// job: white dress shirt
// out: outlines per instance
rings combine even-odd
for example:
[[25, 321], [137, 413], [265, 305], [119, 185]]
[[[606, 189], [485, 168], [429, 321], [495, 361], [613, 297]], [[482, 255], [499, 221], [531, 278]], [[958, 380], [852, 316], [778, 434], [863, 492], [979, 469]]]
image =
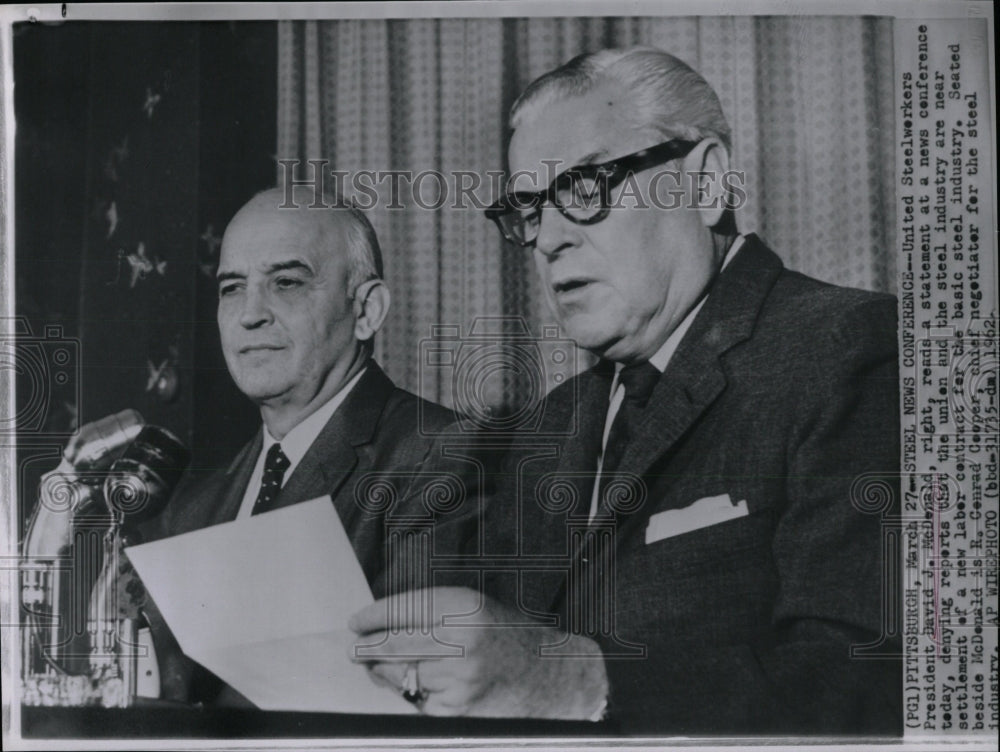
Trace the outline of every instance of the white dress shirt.
[[[603, 461], [603, 456], [612, 425], [624, 399], [624, 389], [619, 380], [619, 374], [624, 365], [617, 363], [611, 387], [611, 395], [602, 438], [601, 451], [597, 461], [596, 476], [591, 498], [590, 515], [591, 520], [596, 514], [599, 502], [599, 491]], [[678, 346], [707, 299], [706, 294], [691, 310], [669, 336], [662, 346], [649, 358], [649, 362], [663, 374]], [[720, 274], [736, 254], [744, 242], [744, 237], [738, 234], [727, 252], [719, 271]]]
[[270, 434], [266, 425], [263, 428], [263, 444], [243, 497], [237, 518], [245, 518], [250, 516], [260, 489], [266, 455], [272, 445], [279, 443], [290, 463], [283, 476], [282, 487], [286, 484], [291, 475], [321, 431], [365, 372], [364, 368], [356, 375], [329, 400], [293, 428], [280, 442]]

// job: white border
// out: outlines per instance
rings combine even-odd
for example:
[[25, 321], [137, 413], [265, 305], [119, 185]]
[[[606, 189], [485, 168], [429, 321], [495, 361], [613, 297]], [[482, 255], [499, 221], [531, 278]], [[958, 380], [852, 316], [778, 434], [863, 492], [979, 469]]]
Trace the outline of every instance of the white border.
[[591, 16], [595, 17], [753, 15], [888, 16], [902, 18], [992, 17], [992, 3], [981, 0], [777, 0], [633, 0], [619, 3], [608, 0], [487, 0], [415, 1], [395, 0], [390, 2], [186, 3], [67, 3], [65, 18], [60, 4], [17, 4], [4, 7], [0, 17], [10, 15], [8, 22], [27, 21], [33, 18], [40, 22], [111, 20], [168, 20], [172, 21], [253, 20], [383, 19]]

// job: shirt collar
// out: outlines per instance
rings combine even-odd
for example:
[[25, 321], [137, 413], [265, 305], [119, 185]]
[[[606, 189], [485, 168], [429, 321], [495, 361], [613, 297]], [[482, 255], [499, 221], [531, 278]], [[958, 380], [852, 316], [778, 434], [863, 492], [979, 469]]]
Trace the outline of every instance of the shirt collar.
[[286, 478], [304, 456], [328, 421], [367, 369], [367, 366], [358, 373], [330, 399], [289, 431], [280, 442], [271, 435], [265, 424], [263, 432], [263, 440], [262, 455], [265, 455], [273, 444], [280, 443], [284, 453], [291, 464], [286, 472]]

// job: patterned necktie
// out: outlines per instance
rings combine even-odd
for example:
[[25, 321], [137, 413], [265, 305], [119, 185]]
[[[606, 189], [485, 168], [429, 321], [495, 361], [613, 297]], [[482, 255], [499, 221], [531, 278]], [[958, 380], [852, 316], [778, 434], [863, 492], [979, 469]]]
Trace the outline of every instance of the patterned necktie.
[[269, 511], [273, 508], [280, 492], [285, 472], [290, 465], [290, 461], [283, 452], [279, 444], [275, 443], [271, 447], [266, 456], [261, 482], [261, 487], [251, 513], [253, 515]]
[[634, 438], [633, 433], [641, 418], [642, 414], [661, 375], [660, 371], [648, 362], [625, 367], [618, 376], [624, 388], [624, 398], [614, 419], [603, 455], [598, 508], [598, 515], [607, 514], [605, 487], [620, 465], [627, 447]]

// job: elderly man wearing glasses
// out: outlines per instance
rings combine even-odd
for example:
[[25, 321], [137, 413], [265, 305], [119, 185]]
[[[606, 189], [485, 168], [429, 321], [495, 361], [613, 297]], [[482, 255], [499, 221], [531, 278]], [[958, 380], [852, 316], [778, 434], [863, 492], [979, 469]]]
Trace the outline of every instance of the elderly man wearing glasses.
[[516, 443], [483, 526], [485, 537], [469, 559], [482, 587], [428, 590], [432, 607], [407, 615], [383, 601], [354, 616], [358, 655], [376, 679], [401, 688], [426, 713], [614, 720], [624, 733], [735, 734], [900, 734], [901, 727], [899, 641], [885, 615], [894, 613], [893, 561], [883, 551], [883, 510], [864, 503], [871, 478], [891, 490], [900, 469], [895, 304], [891, 296], [835, 287], [791, 271], [754, 235], [739, 235], [734, 220], [729, 128], [714, 90], [689, 66], [659, 50], [635, 48], [583, 55], [534, 81], [512, 107], [509, 192], [486, 212], [508, 240], [532, 254], [549, 304], [570, 338], [600, 358], [598, 365], [548, 394], [538, 441]]

